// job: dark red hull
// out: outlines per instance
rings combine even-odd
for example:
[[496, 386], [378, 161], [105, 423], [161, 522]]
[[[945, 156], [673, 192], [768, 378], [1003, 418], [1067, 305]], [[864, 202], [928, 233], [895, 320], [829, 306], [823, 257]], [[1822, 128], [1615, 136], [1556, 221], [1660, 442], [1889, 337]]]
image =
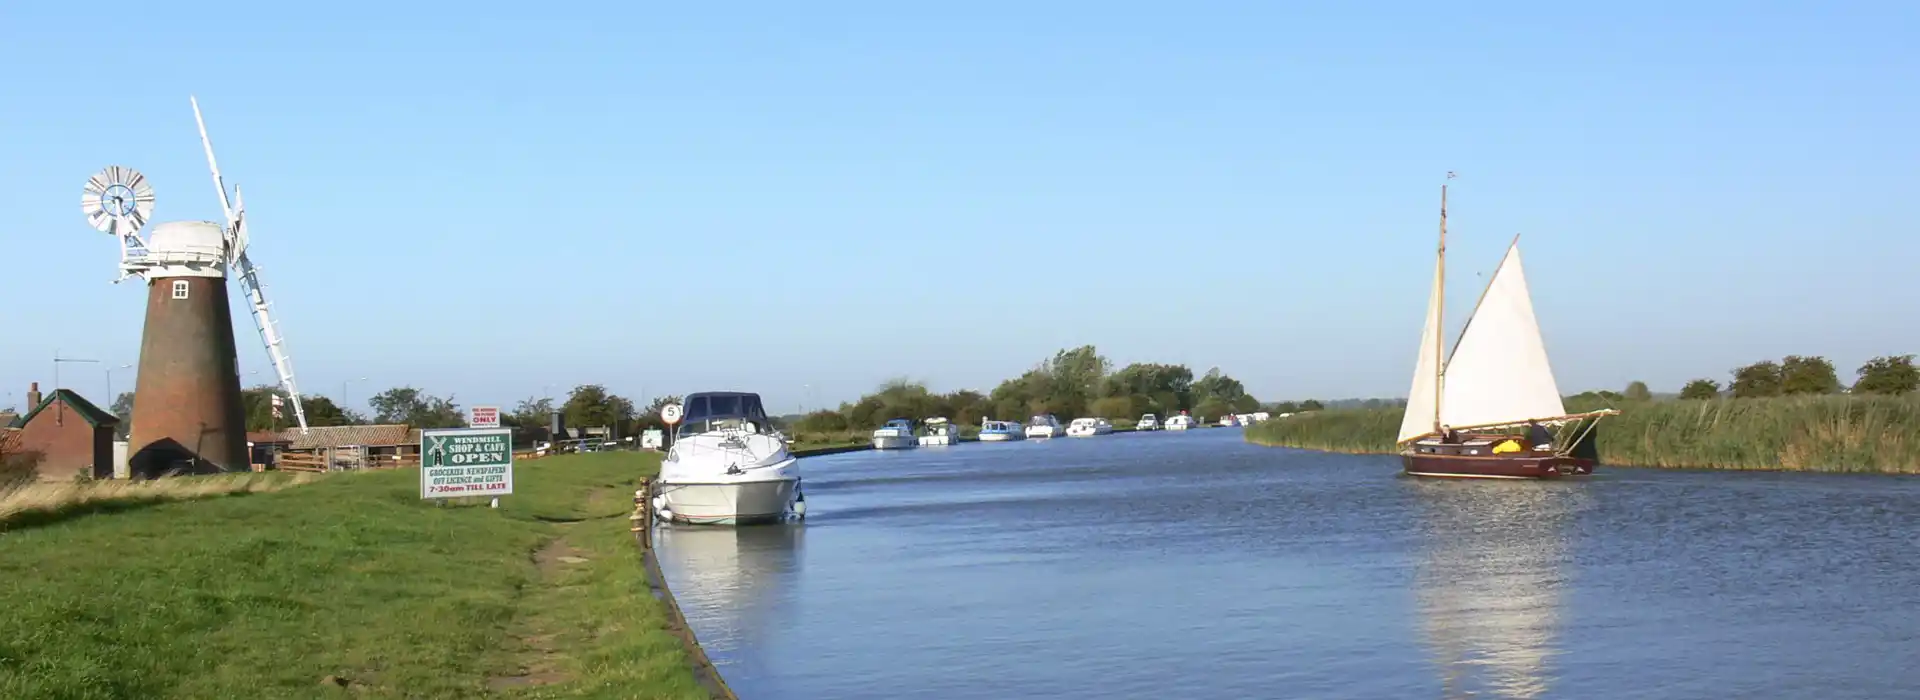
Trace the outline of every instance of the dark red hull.
[[1540, 479], [1590, 475], [1598, 465], [1593, 460], [1541, 453], [1528, 453], [1505, 455], [1482, 455], [1476, 456], [1418, 453], [1403, 453], [1403, 468], [1406, 473], [1417, 476], [1469, 478], [1503, 478]]

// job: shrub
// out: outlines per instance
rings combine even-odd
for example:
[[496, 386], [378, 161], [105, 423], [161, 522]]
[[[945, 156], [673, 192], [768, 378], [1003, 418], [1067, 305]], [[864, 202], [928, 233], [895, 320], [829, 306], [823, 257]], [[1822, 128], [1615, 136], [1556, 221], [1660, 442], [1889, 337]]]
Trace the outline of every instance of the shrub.
[[38, 476], [37, 468], [43, 456], [38, 452], [26, 450], [19, 444], [20, 437], [17, 431], [0, 428], [0, 491], [8, 490], [36, 481]]

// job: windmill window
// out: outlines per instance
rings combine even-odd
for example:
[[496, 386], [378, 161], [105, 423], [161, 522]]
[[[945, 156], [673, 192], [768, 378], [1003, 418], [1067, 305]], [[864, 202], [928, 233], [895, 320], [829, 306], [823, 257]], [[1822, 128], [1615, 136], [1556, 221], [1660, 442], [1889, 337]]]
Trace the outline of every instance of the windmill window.
[[171, 297], [176, 300], [184, 300], [189, 298], [189, 283], [185, 280], [176, 280], [172, 282]]

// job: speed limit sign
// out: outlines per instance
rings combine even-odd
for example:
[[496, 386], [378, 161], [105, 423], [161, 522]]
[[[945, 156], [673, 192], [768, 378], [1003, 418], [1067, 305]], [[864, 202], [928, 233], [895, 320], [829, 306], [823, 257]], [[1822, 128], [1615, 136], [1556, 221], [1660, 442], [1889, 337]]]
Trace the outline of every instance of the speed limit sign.
[[683, 409], [680, 404], [674, 403], [663, 406], [660, 410], [660, 417], [668, 426], [675, 425], [680, 422], [683, 416]]

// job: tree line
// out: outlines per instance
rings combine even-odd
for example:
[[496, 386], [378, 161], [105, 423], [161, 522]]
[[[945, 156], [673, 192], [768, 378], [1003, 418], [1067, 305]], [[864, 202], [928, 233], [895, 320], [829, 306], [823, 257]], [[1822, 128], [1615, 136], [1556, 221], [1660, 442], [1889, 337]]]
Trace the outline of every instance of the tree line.
[[1874, 357], [1855, 370], [1856, 379], [1851, 387], [1842, 386], [1833, 363], [1823, 357], [1790, 355], [1778, 361], [1764, 360], [1731, 370], [1731, 381], [1724, 387], [1714, 380], [1705, 378], [1691, 380], [1682, 389], [1680, 398], [1691, 400], [1713, 399], [1725, 396], [1735, 398], [1761, 398], [1792, 395], [1815, 395], [1840, 393], [1890, 395], [1902, 395], [1920, 391], [1920, 368], [1915, 367], [1915, 354]]
[[[381, 392], [368, 399], [368, 413], [340, 406], [325, 394], [302, 394], [302, 403], [309, 426], [320, 427], [379, 424], [403, 424], [422, 429], [466, 427], [468, 414], [452, 395], [441, 396], [413, 386], [398, 386]], [[615, 427], [620, 435], [630, 435], [648, 427], [658, 427], [658, 407], [676, 399], [672, 397], [657, 398], [645, 413], [637, 411], [633, 402], [595, 383], [573, 387], [559, 408], [566, 427]], [[275, 417], [272, 396], [284, 396], [277, 385], [259, 385], [241, 390], [247, 431], [277, 431], [297, 425], [290, 403], [283, 402], [279, 417]], [[522, 435], [544, 440], [548, 436], [554, 400], [539, 396], [521, 400], [510, 412], [502, 406], [501, 425], [518, 429]], [[110, 410], [121, 418], [121, 437], [131, 430], [135, 392], [123, 392], [116, 398]]]
[[946, 393], [933, 393], [925, 384], [902, 378], [886, 381], [875, 391], [831, 410], [819, 410], [804, 415], [794, 427], [808, 432], [834, 432], [870, 428], [895, 418], [918, 420], [941, 416], [962, 425], [973, 425], [987, 419], [1021, 421], [1032, 415], [1052, 414], [1066, 421], [1078, 417], [1132, 418], [1150, 412], [1164, 417], [1184, 410], [1202, 417], [1261, 411], [1261, 403], [1248, 394], [1241, 382], [1213, 368], [1196, 379], [1192, 370], [1182, 364], [1134, 363], [1117, 369], [1091, 345], [1060, 351], [1017, 377], [1007, 379], [986, 394], [969, 388]]

